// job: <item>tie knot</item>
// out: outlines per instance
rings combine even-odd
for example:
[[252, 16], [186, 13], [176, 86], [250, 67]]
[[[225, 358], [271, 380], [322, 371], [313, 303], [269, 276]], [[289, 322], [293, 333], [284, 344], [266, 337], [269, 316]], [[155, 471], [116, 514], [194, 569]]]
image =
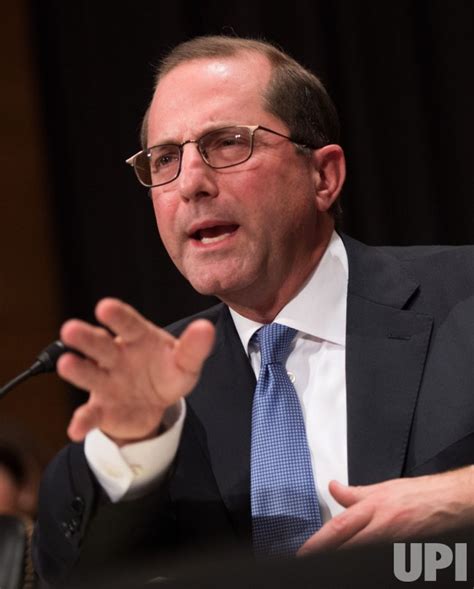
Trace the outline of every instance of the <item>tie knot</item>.
[[262, 365], [274, 363], [284, 363], [289, 353], [290, 345], [296, 333], [295, 329], [276, 323], [272, 323], [262, 327], [256, 332], [255, 337], [259, 344], [261, 355], [261, 361]]

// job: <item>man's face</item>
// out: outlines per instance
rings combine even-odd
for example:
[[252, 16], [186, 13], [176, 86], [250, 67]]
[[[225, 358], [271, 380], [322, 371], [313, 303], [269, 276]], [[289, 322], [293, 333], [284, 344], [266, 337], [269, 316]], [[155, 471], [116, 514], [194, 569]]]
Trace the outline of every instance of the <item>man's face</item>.
[[[264, 305], [281, 290], [294, 291], [317, 263], [316, 251], [321, 240], [317, 227], [319, 218], [315, 195], [315, 172], [312, 157], [298, 154], [290, 141], [262, 131], [256, 131], [253, 156], [249, 160], [235, 167], [215, 171], [204, 163], [195, 144], [185, 145], [180, 176], [169, 184], [152, 189], [152, 197], [159, 231], [164, 244], [174, 263], [196, 290], [204, 294], [213, 294], [232, 305]], [[191, 139], [197, 139], [210, 130], [233, 125], [262, 125], [287, 135], [289, 131], [283, 122], [263, 109], [262, 96], [270, 77], [270, 65], [264, 57], [243, 54], [232, 58], [199, 59], [179, 65], [160, 80], [149, 114], [148, 145], [179, 143]]]

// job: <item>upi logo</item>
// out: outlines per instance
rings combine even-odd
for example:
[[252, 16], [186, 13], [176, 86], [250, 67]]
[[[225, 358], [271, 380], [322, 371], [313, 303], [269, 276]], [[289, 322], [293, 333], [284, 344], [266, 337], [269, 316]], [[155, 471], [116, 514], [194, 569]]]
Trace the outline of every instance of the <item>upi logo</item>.
[[[394, 543], [393, 564], [393, 571], [396, 578], [403, 582], [412, 582], [418, 580], [424, 571], [424, 581], [437, 581], [437, 570], [447, 569], [453, 565], [454, 569], [453, 572], [455, 581], [467, 581], [467, 543], [455, 543], [454, 552], [449, 546], [442, 543]], [[409, 566], [407, 563], [407, 545], [409, 548]]]

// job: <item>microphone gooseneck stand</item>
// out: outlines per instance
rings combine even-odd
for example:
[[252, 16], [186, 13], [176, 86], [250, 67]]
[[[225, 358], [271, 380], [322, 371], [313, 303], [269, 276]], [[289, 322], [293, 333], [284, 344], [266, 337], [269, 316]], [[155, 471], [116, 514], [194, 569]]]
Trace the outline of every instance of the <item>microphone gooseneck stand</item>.
[[1, 388], [0, 389], [0, 399], [2, 398], [17, 385], [31, 377], [43, 373], [55, 371], [57, 361], [62, 354], [66, 352], [77, 352], [66, 346], [60, 340], [56, 340], [47, 346], [37, 357], [34, 363], [26, 370], [18, 375]]

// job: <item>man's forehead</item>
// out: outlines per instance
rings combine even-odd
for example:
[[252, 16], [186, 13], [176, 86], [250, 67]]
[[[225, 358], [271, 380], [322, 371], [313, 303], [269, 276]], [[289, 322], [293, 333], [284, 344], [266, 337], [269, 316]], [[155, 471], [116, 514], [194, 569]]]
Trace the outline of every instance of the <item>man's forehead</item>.
[[169, 89], [177, 86], [191, 89], [195, 89], [199, 84], [215, 84], [218, 88], [221, 84], [223, 89], [232, 85], [263, 90], [270, 76], [271, 66], [266, 56], [251, 52], [241, 52], [234, 55], [197, 58], [179, 63], [163, 76], [157, 85], [155, 91], [154, 98], [158, 98], [161, 94]]
[[148, 138], [154, 142], [173, 138], [176, 132], [183, 131], [186, 139], [212, 128], [234, 124], [255, 124], [254, 121], [246, 121], [244, 117], [252, 111], [262, 111], [263, 105], [261, 98], [270, 75], [270, 64], [263, 55], [238, 55], [234, 56], [196, 59], [181, 63], [167, 73], [160, 81], [156, 88], [149, 115], [148, 129], [151, 134]]

